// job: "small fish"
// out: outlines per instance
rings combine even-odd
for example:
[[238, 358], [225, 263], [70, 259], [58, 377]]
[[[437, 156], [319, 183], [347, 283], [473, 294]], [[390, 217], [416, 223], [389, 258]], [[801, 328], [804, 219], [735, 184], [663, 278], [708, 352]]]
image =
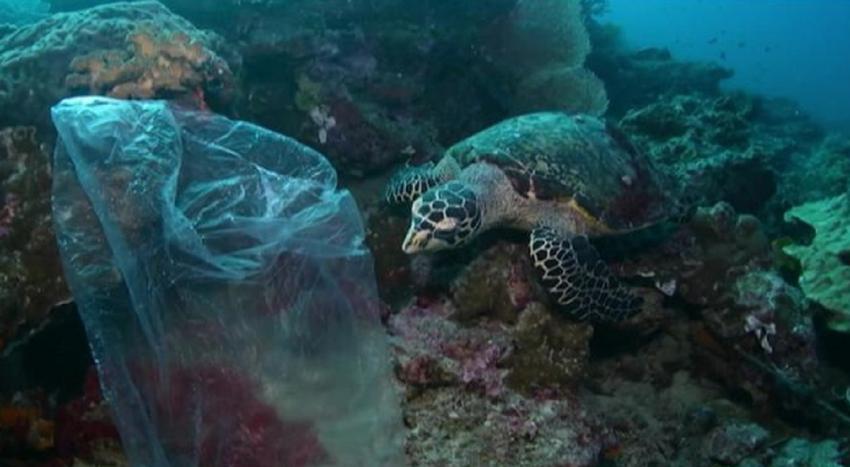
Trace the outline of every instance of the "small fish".
[[764, 48], [764, 52], [767, 53], [768, 53], [772, 50], [771, 46], [765, 46]]
[[738, 48], [742, 48], [746, 47], [746, 42], [742, 41], [740, 41], [737, 44], [737, 46]]
[[718, 38], [716, 37], [711, 37], [713, 38], [709, 39], [707, 43], [710, 44], [716, 44], [718, 42]]
[[722, 60], [726, 60], [726, 55], [725, 51], [721, 51], [719, 55], [719, 56]]

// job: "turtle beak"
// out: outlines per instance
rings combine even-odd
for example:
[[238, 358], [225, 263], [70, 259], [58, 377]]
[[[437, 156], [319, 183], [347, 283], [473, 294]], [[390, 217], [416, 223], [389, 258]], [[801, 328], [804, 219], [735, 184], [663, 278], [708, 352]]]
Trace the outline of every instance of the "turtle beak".
[[429, 231], [423, 230], [418, 230], [412, 227], [407, 233], [402, 245], [402, 250], [407, 254], [412, 254], [419, 253], [425, 250], [429, 241], [431, 236]]

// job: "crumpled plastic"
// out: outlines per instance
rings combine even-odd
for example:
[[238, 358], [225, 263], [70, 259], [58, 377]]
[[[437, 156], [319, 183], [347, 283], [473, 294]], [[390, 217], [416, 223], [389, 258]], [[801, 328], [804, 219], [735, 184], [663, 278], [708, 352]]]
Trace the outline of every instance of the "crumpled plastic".
[[400, 406], [391, 372], [387, 338], [381, 327], [371, 254], [363, 245], [364, 229], [357, 207], [349, 192], [337, 189], [335, 171], [322, 155], [289, 138], [248, 123], [178, 107], [162, 101], [123, 101], [100, 97], [80, 97], [63, 100], [51, 110], [58, 137], [53, 166], [53, 213], [65, 272], [88, 335], [104, 392], [132, 466], [225, 466], [402, 465]]

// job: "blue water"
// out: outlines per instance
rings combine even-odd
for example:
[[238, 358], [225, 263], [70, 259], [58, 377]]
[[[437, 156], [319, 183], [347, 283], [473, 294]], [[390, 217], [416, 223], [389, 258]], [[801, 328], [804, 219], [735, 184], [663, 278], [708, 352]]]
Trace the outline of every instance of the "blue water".
[[633, 47], [667, 47], [677, 58], [716, 61], [735, 70], [735, 76], [724, 84], [727, 88], [742, 89], [772, 96], [788, 97], [797, 101], [818, 120], [826, 125], [850, 128], [850, 0], [610, 0], [610, 12], [603, 18], [621, 26], [626, 42]]

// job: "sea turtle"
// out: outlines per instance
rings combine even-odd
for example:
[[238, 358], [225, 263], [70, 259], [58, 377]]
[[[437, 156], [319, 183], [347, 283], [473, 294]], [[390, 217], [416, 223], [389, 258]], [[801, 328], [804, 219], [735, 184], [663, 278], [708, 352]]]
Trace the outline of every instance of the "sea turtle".
[[411, 223], [401, 248], [409, 254], [455, 248], [467, 244], [480, 233], [497, 226], [508, 227], [530, 232], [529, 248], [533, 263], [545, 288], [556, 302], [578, 318], [599, 321], [617, 321], [628, 317], [640, 310], [642, 301], [615, 278], [589, 241], [587, 237], [614, 235], [641, 228], [663, 219], [670, 203], [659, 177], [647, 158], [642, 155], [615, 129], [596, 117], [555, 112], [542, 112], [510, 118], [484, 130], [452, 146], [438, 163], [405, 168], [391, 178], [385, 193], [386, 201], [395, 204], [411, 202]]

